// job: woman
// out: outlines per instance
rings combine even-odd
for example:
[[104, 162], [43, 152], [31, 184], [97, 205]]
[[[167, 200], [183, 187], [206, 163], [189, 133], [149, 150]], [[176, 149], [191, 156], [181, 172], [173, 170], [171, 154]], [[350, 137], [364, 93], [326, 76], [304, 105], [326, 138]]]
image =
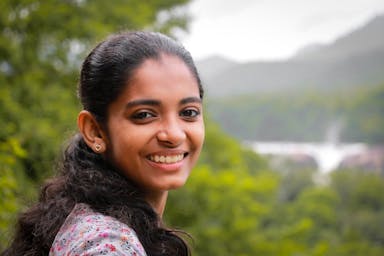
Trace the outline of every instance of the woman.
[[79, 94], [83, 109], [78, 116], [79, 134], [75, 135], [65, 152], [58, 176], [45, 184], [37, 204], [21, 215], [13, 244], [2, 254], [12, 255], [190, 255], [190, 250], [178, 232], [164, 227], [161, 220], [167, 198], [168, 190], [177, 188], [184, 185], [200, 153], [204, 138], [204, 126], [202, 112], [203, 91], [199, 77], [190, 54], [180, 45], [171, 39], [158, 33], [142, 32], [131, 32], [112, 36], [100, 44], [88, 55], [83, 64], [80, 77]]

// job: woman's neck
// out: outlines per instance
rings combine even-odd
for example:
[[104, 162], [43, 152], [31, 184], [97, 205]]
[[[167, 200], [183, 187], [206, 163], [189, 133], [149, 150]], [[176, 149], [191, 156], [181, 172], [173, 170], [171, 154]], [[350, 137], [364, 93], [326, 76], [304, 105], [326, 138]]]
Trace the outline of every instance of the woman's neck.
[[153, 208], [158, 214], [161, 218], [162, 217], [165, 207], [168, 195], [168, 191], [164, 191], [160, 192], [156, 191], [158, 192], [151, 192], [147, 193], [145, 198], [146, 200]]

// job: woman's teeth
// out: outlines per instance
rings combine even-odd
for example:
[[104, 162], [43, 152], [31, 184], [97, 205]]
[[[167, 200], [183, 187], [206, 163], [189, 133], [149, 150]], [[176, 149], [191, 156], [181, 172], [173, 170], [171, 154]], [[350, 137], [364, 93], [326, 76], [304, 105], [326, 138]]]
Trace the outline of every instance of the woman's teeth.
[[169, 164], [174, 163], [181, 161], [184, 157], [184, 154], [180, 154], [178, 155], [168, 156], [152, 155], [148, 158], [152, 161], [158, 163], [165, 163]]

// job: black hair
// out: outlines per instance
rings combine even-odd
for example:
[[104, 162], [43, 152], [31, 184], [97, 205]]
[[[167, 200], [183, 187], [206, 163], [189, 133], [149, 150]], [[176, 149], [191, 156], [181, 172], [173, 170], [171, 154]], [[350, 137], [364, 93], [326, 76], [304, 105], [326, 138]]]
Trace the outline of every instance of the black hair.
[[[113, 167], [106, 159], [89, 148], [80, 134], [76, 134], [69, 143], [58, 166], [58, 176], [46, 182], [42, 189], [37, 203], [19, 216], [15, 238], [10, 246], [2, 255], [48, 255], [51, 246], [57, 233], [76, 203], [86, 203], [94, 210], [103, 214], [111, 216], [133, 228], [148, 255], [190, 255], [190, 249], [182, 236], [182, 232], [167, 228], [153, 208], [144, 199], [144, 194], [139, 187]], [[147, 32], [127, 32], [111, 36], [96, 46], [86, 58], [81, 69], [79, 88], [79, 97], [84, 109], [92, 113], [101, 125], [105, 125], [109, 106], [129, 83], [135, 72], [146, 59], [160, 59], [162, 53], [178, 57], [185, 63], [197, 81], [201, 99], [203, 95], [203, 90], [200, 79], [191, 55], [179, 43], [168, 37], [159, 33]]]
[[180, 58], [187, 66], [196, 80], [199, 88], [200, 98], [203, 98], [203, 90], [199, 76], [192, 58], [189, 52], [177, 42], [162, 34], [151, 32], [136, 32], [132, 33], [115, 35], [100, 44], [88, 55], [83, 64], [80, 79], [79, 95], [84, 109], [90, 111], [99, 121], [103, 122], [106, 116], [107, 106], [116, 99], [121, 92], [132, 77], [137, 68], [147, 59], [160, 59], [162, 54], [169, 54]]

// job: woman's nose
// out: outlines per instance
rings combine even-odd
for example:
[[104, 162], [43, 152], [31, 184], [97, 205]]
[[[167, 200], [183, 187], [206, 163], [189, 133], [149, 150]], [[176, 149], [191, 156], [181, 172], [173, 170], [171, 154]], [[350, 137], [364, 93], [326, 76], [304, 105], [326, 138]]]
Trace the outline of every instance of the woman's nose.
[[181, 144], [186, 138], [186, 134], [179, 120], [176, 120], [172, 118], [171, 119], [165, 120], [164, 121], [160, 129], [157, 134], [157, 138], [160, 143], [165, 144], [169, 146], [175, 147]]

